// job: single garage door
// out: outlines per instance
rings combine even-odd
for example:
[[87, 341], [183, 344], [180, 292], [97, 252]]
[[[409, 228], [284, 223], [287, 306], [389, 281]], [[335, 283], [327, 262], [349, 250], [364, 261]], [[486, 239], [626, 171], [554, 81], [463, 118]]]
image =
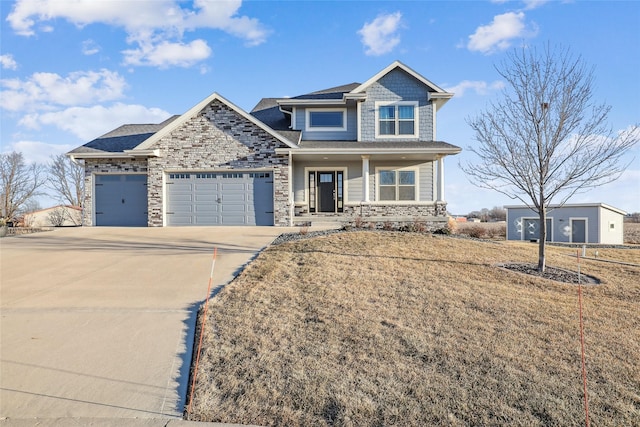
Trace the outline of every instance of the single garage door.
[[174, 226], [197, 225], [273, 225], [273, 179], [272, 172], [236, 172], [230, 173], [212, 172], [210, 173], [171, 173], [167, 175], [167, 225]]
[[139, 174], [111, 174], [109, 175], [95, 175], [95, 225], [100, 226], [147, 226], [148, 209], [147, 204], [147, 176]]

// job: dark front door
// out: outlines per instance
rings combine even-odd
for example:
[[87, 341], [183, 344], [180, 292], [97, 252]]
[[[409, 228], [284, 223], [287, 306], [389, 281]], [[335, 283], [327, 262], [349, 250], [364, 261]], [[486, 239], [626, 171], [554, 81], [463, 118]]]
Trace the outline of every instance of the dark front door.
[[335, 195], [335, 172], [319, 172], [318, 186], [319, 200], [318, 206], [320, 212], [336, 212]]

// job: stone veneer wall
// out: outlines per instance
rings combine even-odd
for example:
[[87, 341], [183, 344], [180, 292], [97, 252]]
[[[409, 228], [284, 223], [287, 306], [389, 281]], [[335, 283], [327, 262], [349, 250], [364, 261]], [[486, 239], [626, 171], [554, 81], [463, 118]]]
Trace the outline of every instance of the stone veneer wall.
[[238, 170], [267, 169], [272, 170], [274, 175], [274, 226], [288, 226], [290, 218], [289, 175], [288, 156], [276, 156], [275, 149], [285, 145], [280, 141], [221, 102], [213, 101], [198, 114], [157, 142], [151, 149], [160, 149], [161, 156], [148, 158], [148, 202], [150, 226], [163, 226], [163, 176], [166, 171], [197, 170]]
[[116, 174], [139, 173], [147, 173], [147, 158], [143, 159], [87, 159], [84, 161], [85, 169], [85, 175], [84, 179], [85, 185], [83, 218], [83, 225], [88, 226], [93, 226], [93, 212], [94, 206], [93, 201], [94, 181], [93, 183], [94, 174]]
[[433, 204], [420, 205], [410, 204], [395, 204], [383, 205], [371, 204], [353, 205], [345, 206], [344, 216], [355, 217], [360, 216], [365, 219], [368, 218], [377, 218], [384, 219], [385, 217], [392, 218], [408, 218], [431, 217], [447, 217], [446, 210], [446, 202], [436, 202]]

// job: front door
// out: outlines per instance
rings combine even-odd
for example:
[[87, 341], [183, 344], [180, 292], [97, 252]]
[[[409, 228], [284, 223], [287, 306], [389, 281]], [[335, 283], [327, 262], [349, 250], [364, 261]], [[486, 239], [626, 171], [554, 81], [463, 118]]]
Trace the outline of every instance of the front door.
[[309, 213], [324, 212], [343, 212], [343, 194], [344, 190], [343, 185], [344, 171], [308, 171]]
[[319, 198], [318, 203], [318, 208], [319, 212], [335, 212], [336, 208], [335, 199], [335, 172], [318, 172], [318, 194]]

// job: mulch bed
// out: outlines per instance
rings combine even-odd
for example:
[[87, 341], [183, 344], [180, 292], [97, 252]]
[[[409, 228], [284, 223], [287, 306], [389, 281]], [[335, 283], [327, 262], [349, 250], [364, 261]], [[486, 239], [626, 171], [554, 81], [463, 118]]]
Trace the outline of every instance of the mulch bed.
[[547, 266], [544, 273], [539, 272], [537, 268], [537, 264], [519, 263], [508, 263], [497, 265], [500, 267], [508, 270], [540, 277], [547, 279], [570, 284], [576, 284], [596, 285], [600, 283], [600, 280], [594, 277], [583, 274], [578, 275], [577, 271], [571, 271]]

